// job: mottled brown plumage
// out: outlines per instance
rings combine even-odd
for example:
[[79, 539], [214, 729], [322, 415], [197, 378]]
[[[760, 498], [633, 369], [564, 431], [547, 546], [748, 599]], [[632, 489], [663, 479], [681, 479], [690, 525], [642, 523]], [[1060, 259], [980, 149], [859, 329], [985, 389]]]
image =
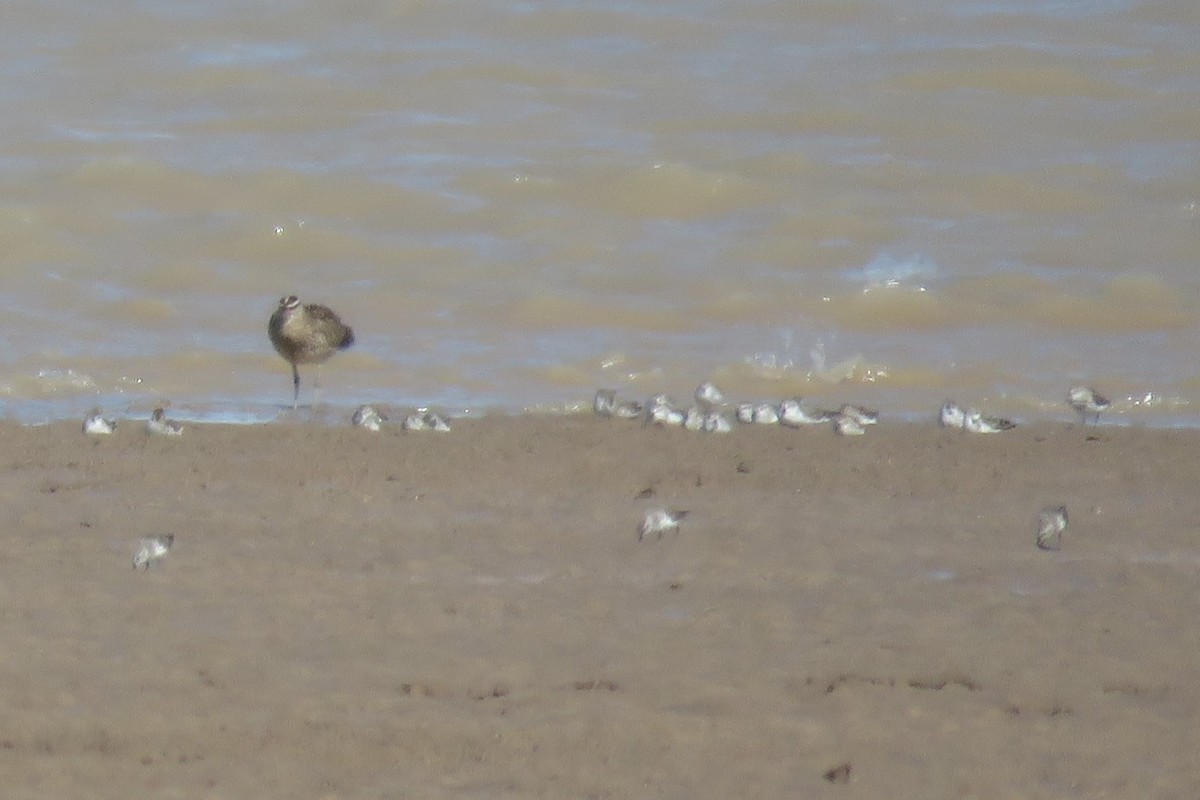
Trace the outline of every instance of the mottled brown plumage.
[[315, 382], [315, 389], [319, 391], [319, 365], [329, 358], [334, 352], [348, 348], [355, 342], [352, 329], [343, 323], [333, 311], [327, 307], [315, 304], [302, 304], [297, 296], [291, 295], [281, 299], [268, 324], [268, 333], [274, 348], [292, 365], [294, 390], [293, 409], [297, 406], [300, 382], [298, 364], [318, 364], [318, 376]]

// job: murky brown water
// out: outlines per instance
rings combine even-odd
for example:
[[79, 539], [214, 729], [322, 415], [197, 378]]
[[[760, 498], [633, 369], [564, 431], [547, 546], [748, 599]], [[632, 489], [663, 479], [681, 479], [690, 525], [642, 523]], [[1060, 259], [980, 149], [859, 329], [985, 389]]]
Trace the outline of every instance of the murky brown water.
[[1197, 424], [1197, 250], [1200, 239], [1200, 14], [1190, 2], [1106, 2], [1083, 5], [1024, 2], [878, 2], [822, 3], [303, 4], [110, 2], [101, 13], [59, 1], [9, 9], [0, 38], [0, 148], [4, 371], [0, 383], [7, 415], [32, 420], [75, 415], [94, 404], [134, 412], [168, 398], [182, 416], [267, 419], [290, 397], [290, 376], [265, 337], [266, 319], [283, 293], [330, 304], [355, 327], [359, 344], [323, 369], [324, 399], [336, 410], [367, 400], [463, 409], [570, 408], [603, 384], [643, 396], [663, 389], [685, 395], [703, 377], [714, 377], [730, 395], [860, 397], [897, 414], [926, 415], [946, 396], [1027, 418], [1068, 416], [1062, 397], [1070, 382], [1091, 381], [1118, 399], [1118, 420]]

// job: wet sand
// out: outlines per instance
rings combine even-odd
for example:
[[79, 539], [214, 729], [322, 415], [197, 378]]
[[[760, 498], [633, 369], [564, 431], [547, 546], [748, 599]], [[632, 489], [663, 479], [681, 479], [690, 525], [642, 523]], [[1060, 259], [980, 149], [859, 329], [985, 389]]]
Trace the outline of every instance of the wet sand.
[[[406, 798], [479, 797], [842, 797], [1184, 798], [1200, 784], [1195, 721], [1200, 705], [1199, 495], [1194, 467], [1200, 432], [1034, 424], [997, 436], [965, 436], [926, 425], [882, 425], [858, 439], [839, 439], [826, 430], [739, 429], [722, 437], [591, 418], [507, 417], [457, 422], [451, 434], [364, 431], [285, 423], [254, 427], [188, 425], [181, 439], [151, 439], [130, 420], [111, 438], [89, 439], [71, 422], [36, 429], [1, 424], [3, 537], [0, 776], [7, 797]], [[1036, 512], [1046, 504], [1067, 504], [1071, 520], [1059, 553], [1034, 547]], [[678, 534], [638, 542], [636, 527], [645, 510], [660, 506], [691, 511]], [[141, 573], [130, 569], [139, 536], [174, 532], [176, 545], [162, 566]]]

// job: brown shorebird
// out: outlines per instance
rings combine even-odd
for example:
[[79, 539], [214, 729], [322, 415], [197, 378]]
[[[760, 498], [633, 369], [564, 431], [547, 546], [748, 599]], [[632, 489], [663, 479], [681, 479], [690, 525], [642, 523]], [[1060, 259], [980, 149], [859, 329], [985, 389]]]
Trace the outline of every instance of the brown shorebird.
[[268, 324], [268, 333], [274, 348], [292, 365], [294, 390], [293, 409], [297, 407], [300, 381], [298, 364], [317, 364], [317, 375], [314, 381], [314, 405], [319, 392], [319, 374], [320, 364], [327, 360], [334, 352], [348, 348], [355, 342], [352, 329], [343, 323], [336, 314], [326, 306], [314, 304], [302, 304], [297, 296], [291, 295], [281, 299]]

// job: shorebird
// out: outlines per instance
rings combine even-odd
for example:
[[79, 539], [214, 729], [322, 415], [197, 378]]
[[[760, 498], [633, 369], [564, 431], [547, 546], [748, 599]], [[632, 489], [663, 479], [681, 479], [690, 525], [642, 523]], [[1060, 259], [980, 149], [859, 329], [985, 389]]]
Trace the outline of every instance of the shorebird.
[[779, 412], [780, 424], [789, 427], [796, 427], [827, 423], [832, 419], [832, 412], [820, 410], [812, 410], [806, 407], [800, 398], [791, 398], [783, 401], [780, 405]]
[[163, 536], [148, 537], [140, 540], [139, 549], [133, 557], [133, 566], [134, 570], [141, 566], [144, 570], [149, 568], [151, 564], [160, 562], [168, 553], [173, 544], [175, 537], [173, 533]]
[[658, 539], [662, 538], [663, 534], [668, 531], [678, 531], [680, 522], [690, 513], [685, 510], [675, 510], [657, 509], [647, 513], [639, 526], [638, 540], [642, 541], [647, 535], [656, 534]]
[[844, 416], [852, 418], [856, 423], [862, 426], [874, 425], [878, 423], [879, 416], [878, 411], [871, 410], [858, 406], [850, 404], [845, 404], [838, 409], [838, 413]]
[[402, 424], [403, 429], [409, 431], [418, 431], [431, 430], [437, 432], [449, 432], [451, 428], [448, 422], [436, 413], [426, 408], [422, 408], [415, 411], [407, 416]]
[[354, 426], [363, 428], [372, 432], [379, 432], [383, 423], [388, 419], [371, 405], [361, 405], [354, 413], [351, 420]]
[[725, 397], [715, 384], [710, 381], [705, 381], [698, 386], [694, 392], [694, 397], [698, 404], [707, 411], [725, 404]]
[[428, 429], [437, 432], [449, 432], [451, 428], [450, 424], [443, 417], [436, 413], [428, 410], [425, 414], [425, 422]]
[[1038, 524], [1038, 530], [1036, 542], [1038, 548], [1046, 550], [1061, 550], [1061, 537], [1068, 524], [1067, 506], [1048, 506], [1039, 513]]
[[183, 428], [181, 424], [175, 421], [166, 418], [164, 409], [160, 407], [155, 409], [146, 424], [146, 429], [148, 433], [152, 435], [173, 436], [181, 436]]
[[117, 425], [116, 421], [111, 419], [105, 418], [99, 408], [94, 408], [87, 418], [85, 418], [82, 427], [83, 433], [91, 435], [109, 435], [113, 433]]
[[594, 413], [599, 416], [610, 417], [616, 417], [626, 419], [636, 419], [642, 416], [645, 410], [642, 403], [632, 400], [625, 401], [618, 403], [616, 397], [616, 391], [612, 389], [598, 389], [593, 402]]
[[780, 422], [779, 411], [773, 404], [765, 402], [761, 402], [754, 405], [752, 416], [753, 423], [757, 424], [766, 425], [778, 424]]
[[666, 418], [671, 409], [669, 398], [664, 394], [659, 394], [649, 399], [646, 405], [645, 416], [645, 424], [652, 424], [663, 425], [667, 424]]
[[996, 433], [1015, 428], [1017, 424], [1005, 418], [995, 417], [984, 417], [981, 412], [974, 409], [965, 409], [964, 414], [963, 430], [972, 433]]
[[704, 431], [711, 433], [728, 433], [732, 432], [732, 424], [728, 418], [720, 412], [715, 410], [708, 413], [704, 419]]
[[844, 436], [859, 436], [865, 434], [865, 429], [862, 424], [853, 416], [844, 413], [838, 412], [832, 418], [833, 429], [836, 434]]
[[683, 426], [686, 419], [685, 412], [674, 407], [668, 397], [664, 394], [659, 394], [652, 398], [646, 408], [646, 423], [662, 426]]
[[597, 390], [594, 398], [593, 405], [594, 413], [598, 416], [612, 416], [615, 414], [616, 402], [616, 391], [612, 389], [602, 389]]
[[1088, 415], [1092, 417], [1093, 422], [1098, 423], [1100, 413], [1109, 409], [1111, 404], [1109, 400], [1098, 393], [1093, 388], [1081, 385], [1073, 387], [1068, 391], [1068, 401], [1071, 407], [1080, 415], [1081, 423], [1087, 424]]
[[334, 352], [348, 348], [355, 342], [352, 329], [343, 323], [333, 311], [326, 306], [314, 304], [302, 304], [297, 296], [290, 295], [281, 299], [268, 324], [268, 334], [275, 350], [292, 365], [294, 391], [293, 408], [297, 407], [300, 382], [298, 364], [317, 364], [317, 375], [314, 381], [314, 405], [319, 394], [320, 364], [327, 360]]
[[939, 411], [938, 423], [940, 427], [962, 430], [965, 424], [965, 414], [963, 408], [958, 405], [955, 401], [949, 399], [944, 402]]
[[616, 417], [624, 419], [637, 419], [642, 417], [645, 411], [644, 405], [636, 400], [627, 400], [616, 404], [613, 409], [613, 413]]
[[706, 413], [702, 411], [699, 406], [691, 406], [686, 410], [683, 425], [686, 430], [693, 431], [700, 431], [704, 429]]

